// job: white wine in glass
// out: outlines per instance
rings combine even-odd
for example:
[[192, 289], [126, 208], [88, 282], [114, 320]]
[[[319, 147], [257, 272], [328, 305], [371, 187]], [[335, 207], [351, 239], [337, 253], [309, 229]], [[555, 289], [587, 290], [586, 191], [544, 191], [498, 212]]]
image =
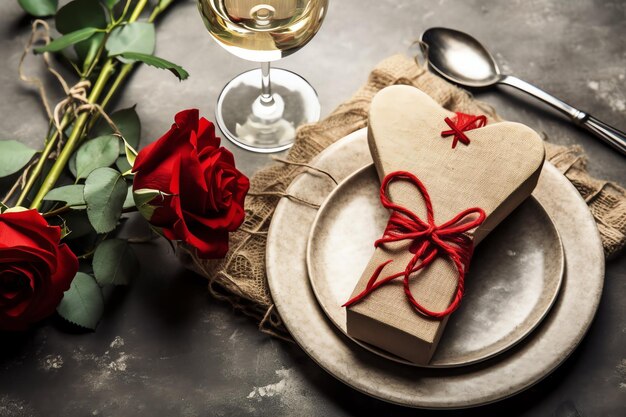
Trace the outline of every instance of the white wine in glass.
[[226, 137], [243, 148], [258, 152], [274, 152], [286, 149], [292, 145], [295, 135], [295, 129], [300, 125], [317, 121], [320, 114], [320, 106], [316, 92], [304, 79], [292, 72], [280, 69], [270, 69], [269, 62], [290, 55], [305, 45], [319, 30], [327, 10], [328, 0], [198, 0], [199, 10], [206, 26], [213, 38], [229, 52], [243, 59], [262, 63], [261, 68], [243, 73], [228, 83], [220, 95], [216, 108], [217, 122]]

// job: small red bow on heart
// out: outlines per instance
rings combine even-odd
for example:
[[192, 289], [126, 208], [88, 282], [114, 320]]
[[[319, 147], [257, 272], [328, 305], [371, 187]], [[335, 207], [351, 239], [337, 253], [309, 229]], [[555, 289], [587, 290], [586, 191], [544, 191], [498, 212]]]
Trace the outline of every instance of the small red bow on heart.
[[450, 130], [441, 131], [441, 136], [444, 137], [453, 136], [452, 149], [456, 148], [457, 143], [460, 142], [466, 145], [470, 145], [470, 139], [466, 136], [464, 132], [474, 129], [481, 128], [487, 124], [486, 116], [482, 115], [477, 116], [458, 112], [456, 112], [455, 116], [451, 119], [447, 117], [444, 119], [450, 128]]

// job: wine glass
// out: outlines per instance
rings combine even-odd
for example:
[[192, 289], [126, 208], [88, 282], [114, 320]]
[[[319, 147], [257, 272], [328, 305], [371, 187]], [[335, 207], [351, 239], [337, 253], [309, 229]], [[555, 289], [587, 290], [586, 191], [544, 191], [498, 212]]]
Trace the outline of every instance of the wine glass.
[[237, 145], [251, 151], [265, 153], [282, 151], [293, 144], [296, 128], [301, 125], [319, 120], [320, 106], [316, 92], [306, 80], [294, 73], [283, 69], [270, 69], [270, 62], [292, 54], [312, 39], [319, 29], [326, 14], [328, 0], [198, 0], [199, 11], [208, 30], [214, 39], [229, 52], [243, 59], [262, 63], [261, 68], [242, 73], [227, 84], [219, 96], [216, 109], [216, 120], [224, 135]]

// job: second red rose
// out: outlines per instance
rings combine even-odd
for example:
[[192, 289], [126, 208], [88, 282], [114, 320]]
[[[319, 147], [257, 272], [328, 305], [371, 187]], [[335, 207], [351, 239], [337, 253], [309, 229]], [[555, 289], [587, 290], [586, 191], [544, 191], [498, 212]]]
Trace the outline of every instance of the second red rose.
[[[228, 233], [237, 229], [245, 219], [244, 200], [249, 187], [249, 179], [236, 169], [233, 155], [226, 149], [220, 146], [220, 138], [216, 137], [214, 125], [204, 118], [200, 118], [197, 108], [179, 112], [170, 130], [159, 139], [139, 152], [133, 168], [135, 175], [133, 186], [135, 201], [142, 214], [170, 240], [180, 240], [196, 248], [200, 257], [217, 258], [224, 257], [228, 250]], [[141, 195], [148, 196], [149, 201], [142, 200]]]

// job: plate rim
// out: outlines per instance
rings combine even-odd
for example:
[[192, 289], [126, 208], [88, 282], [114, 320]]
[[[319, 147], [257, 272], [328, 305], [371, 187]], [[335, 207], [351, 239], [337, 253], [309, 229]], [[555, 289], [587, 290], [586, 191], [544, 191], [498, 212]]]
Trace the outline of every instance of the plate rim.
[[418, 364], [410, 362], [350, 336], [331, 316], [321, 301], [320, 291], [312, 274], [312, 255], [313, 238], [318, 227], [323, 213], [330, 202], [339, 192], [342, 185], [361, 175], [366, 171], [374, 169], [374, 164], [372, 163], [358, 169], [341, 180], [326, 197], [318, 209], [311, 226], [306, 245], [306, 270], [310, 284], [317, 302], [329, 321], [352, 342], [381, 357], [404, 365], [422, 368], [436, 369], [453, 368], [459, 368], [479, 363], [495, 357], [509, 350], [519, 344], [535, 330], [548, 315], [560, 292], [563, 283], [565, 271], [565, 256], [562, 239], [555, 223], [539, 199], [532, 194], [528, 197], [538, 204], [549, 221], [552, 230], [556, 235], [556, 243], [559, 253], [559, 268], [555, 276], [558, 276], [558, 281], [550, 300], [545, 306], [540, 316], [523, 334], [514, 341], [503, 348], [465, 363], [424, 364]]

